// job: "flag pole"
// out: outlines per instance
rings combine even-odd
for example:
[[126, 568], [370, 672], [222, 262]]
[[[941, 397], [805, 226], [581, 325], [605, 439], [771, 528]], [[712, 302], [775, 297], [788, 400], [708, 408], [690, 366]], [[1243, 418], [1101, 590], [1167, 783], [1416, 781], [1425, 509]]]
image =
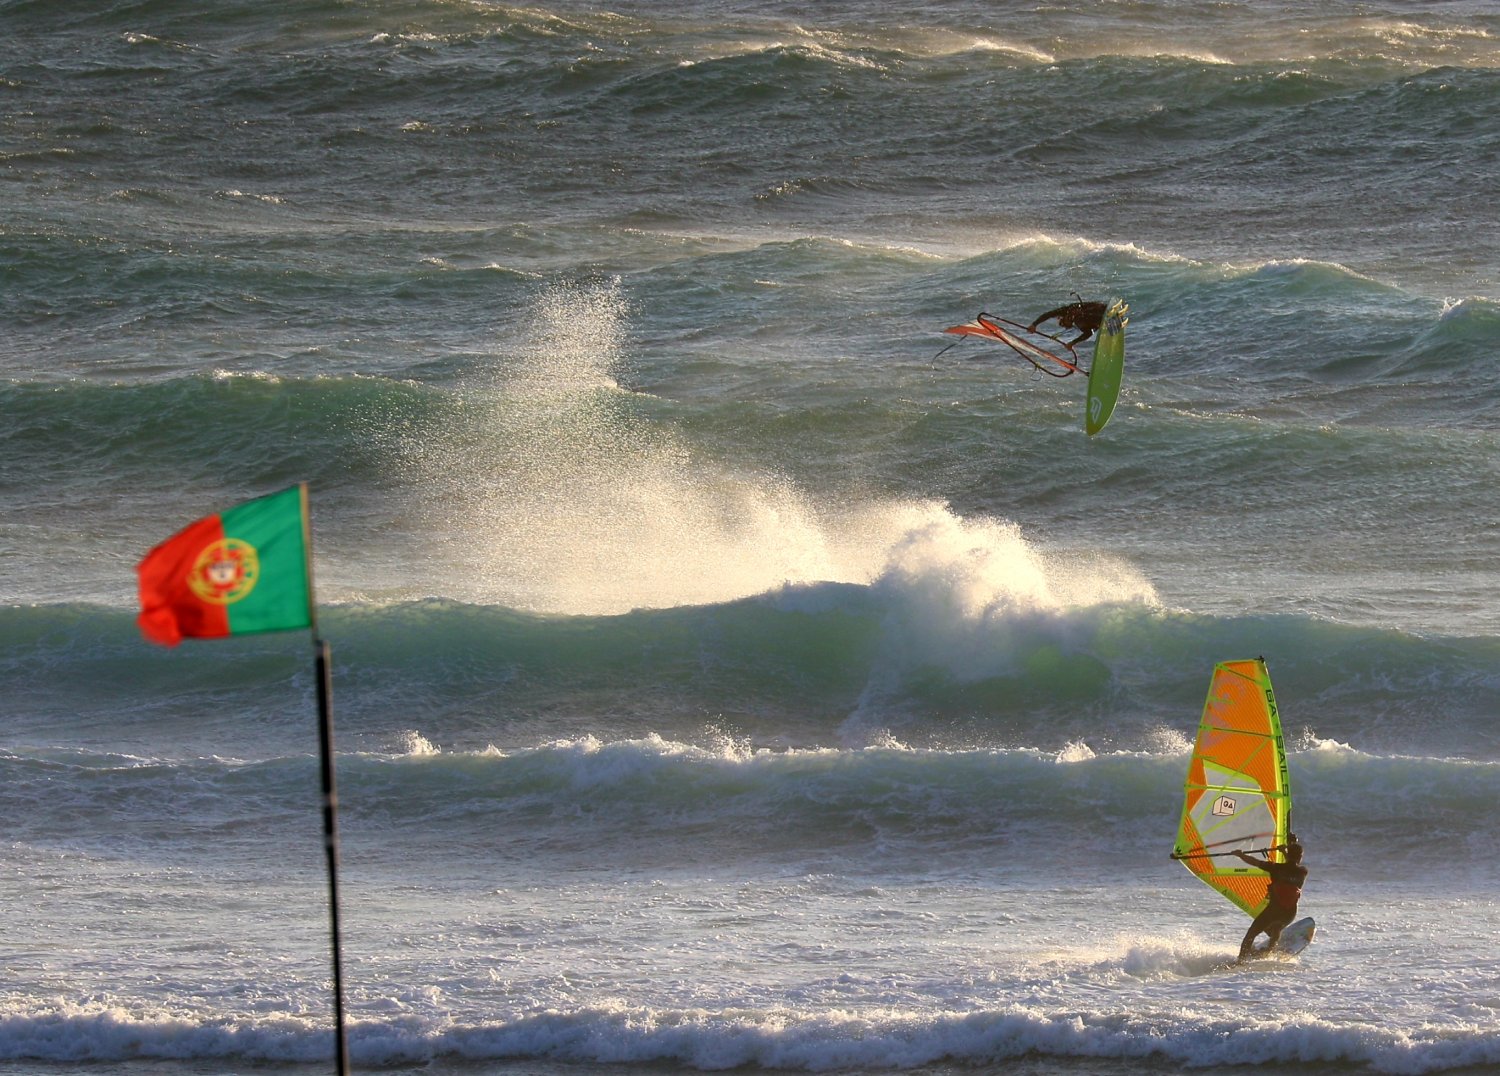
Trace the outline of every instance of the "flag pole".
[[344, 1015], [338, 884], [339, 847], [337, 821], [337, 797], [335, 777], [331, 700], [332, 691], [330, 649], [326, 641], [319, 637], [314, 626], [313, 642], [315, 651], [319, 719], [324, 838], [328, 871], [328, 883], [337, 1076], [348, 1076], [349, 1070]]
[[[338, 889], [338, 832], [331, 703], [332, 690], [330, 649], [318, 630], [313, 581], [312, 546], [308, 485], [305, 481], [277, 493], [255, 499], [198, 520], [152, 548], [136, 566], [141, 604], [137, 623], [147, 640], [174, 647], [185, 638], [217, 638], [230, 635], [309, 628], [314, 647], [319, 717], [324, 833], [328, 872], [337, 1076], [348, 1076], [349, 1066], [345, 1031]], [[241, 609], [251, 609], [244, 617], [231, 617], [226, 607], [247, 597], [262, 577], [262, 567], [271, 581]], [[301, 535], [294, 537], [289, 496], [296, 489]], [[292, 571], [291, 553], [300, 554], [301, 572]]]
[[332, 686], [330, 647], [322, 638], [317, 623], [308, 485], [300, 482], [308, 590], [308, 615], [315, 655], [319, 728], [321, 784], [323, 801], [323, 829], [327, 864], [336, 1066], [336, 1076], [349, 1076], [348, 1048], [345, 1027], [338, 878], [339, 848], [333, 730], [331, 706]]

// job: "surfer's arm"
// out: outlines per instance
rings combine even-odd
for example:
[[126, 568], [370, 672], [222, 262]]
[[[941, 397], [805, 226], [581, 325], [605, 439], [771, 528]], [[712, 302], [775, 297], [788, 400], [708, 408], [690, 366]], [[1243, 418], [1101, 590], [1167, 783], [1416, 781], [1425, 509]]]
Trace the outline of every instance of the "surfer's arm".
[[1034, 319], [1028, 328], [1030, 330], [1035, 330], [1037, 326], [1044, 322], [1055, 318], [1068, 310], [1072, 304], [1065, 304], [1063, 306], [1053, 309]]

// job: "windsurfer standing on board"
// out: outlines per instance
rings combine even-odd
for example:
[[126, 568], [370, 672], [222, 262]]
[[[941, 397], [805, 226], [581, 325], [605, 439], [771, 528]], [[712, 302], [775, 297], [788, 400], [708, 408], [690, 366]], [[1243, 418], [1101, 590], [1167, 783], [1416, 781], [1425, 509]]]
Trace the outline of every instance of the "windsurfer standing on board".
[[1081, 334], [1070, 342], [1070, 346], [1085, 340], [1101, 327], [1108, 305], [1102, 302], [1083, 301], [1075, 291], [1074, 296], [1077, 301], [1058, 307], [1039, 316], [1028, 327], [1028, 331], [1036, 332], [1039, 324], [1051, 319], [1057, 319], [1059, 331], [1077, 328]]
[[1262, 932], [1270, 939], [1266, 951], [1274, 950], [1282, 932], [1295, 918], [1302, 888], [1308, 873], [1307, 867], [1301, 865], [1303, 849], [1294, 834], [1289, 834], [1287, 843], [1282, 846], [1286, 854], [1286, 862], [1278, 863], [1265, 859], [1257, 859], [1238, 851], [1232, 853], [1251, 866], [1264, 871], [1272, 878], [1268, 892], [1269, 903], [1252, 922], [1242, 942], [1238, 959], [1241, 963], [1253, 956], [1253, 943]]

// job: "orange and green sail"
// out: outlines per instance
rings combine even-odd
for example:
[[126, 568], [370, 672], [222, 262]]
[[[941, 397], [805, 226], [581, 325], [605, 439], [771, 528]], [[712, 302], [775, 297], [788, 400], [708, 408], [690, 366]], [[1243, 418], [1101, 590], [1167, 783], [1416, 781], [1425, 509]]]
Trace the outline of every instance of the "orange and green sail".
[[1268, 672], [1262, 659], [1218, 663], [1214, 670], [1186, 779], [1184, 805], [1173, 855], [1202, 881], [1253, 917], [1266, 907], [1270, 876], [1232, 855], [1237, 851], [1256, 853], [1281, 862], [1289, 831], [1291, 800], [1282, 731]]
[[208, 638], [313, 627], [313, 616], [307, 493], [303, 483], [278, 493], [256, 499], [194, 522], [151, 550], [137, 566], [141, 611], [137, 619], [143, 634], [153, 642], [175, 647], [184, 637]]

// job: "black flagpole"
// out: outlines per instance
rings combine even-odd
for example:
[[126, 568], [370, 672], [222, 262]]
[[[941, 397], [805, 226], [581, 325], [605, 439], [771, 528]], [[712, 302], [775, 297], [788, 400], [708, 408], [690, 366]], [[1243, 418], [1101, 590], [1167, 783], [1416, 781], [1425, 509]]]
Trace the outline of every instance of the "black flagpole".
[[319, 714], [324, 833], [328, 873], [337, 1076], [348, 1076], [349, 1071], [344, 1016], [338, 885], [338, 858], [337, 799], [334, 766], [334, 755], [331, 704], [332, 683], [331, 678], [330, 649], [327, 643], [315, 634], [313, 640], [316, 657], [317, 694]]
[[324, 840], [328, 872], [333, 999], [335, 1029], [336, 1076], [349, 1076], [347, 1041], [345, 1031], [338, 886], [339, 850], [333, 732], [331, 705], [332, 689], [330, 647], [321, 637], [317, 621], [317, 609], [314, 591], [311, 524], [307, 482], [300, 483], [308, 591], [308, 614], [315, 654], [315, 670], [319, 719], [320, 762], [323, 803]]

